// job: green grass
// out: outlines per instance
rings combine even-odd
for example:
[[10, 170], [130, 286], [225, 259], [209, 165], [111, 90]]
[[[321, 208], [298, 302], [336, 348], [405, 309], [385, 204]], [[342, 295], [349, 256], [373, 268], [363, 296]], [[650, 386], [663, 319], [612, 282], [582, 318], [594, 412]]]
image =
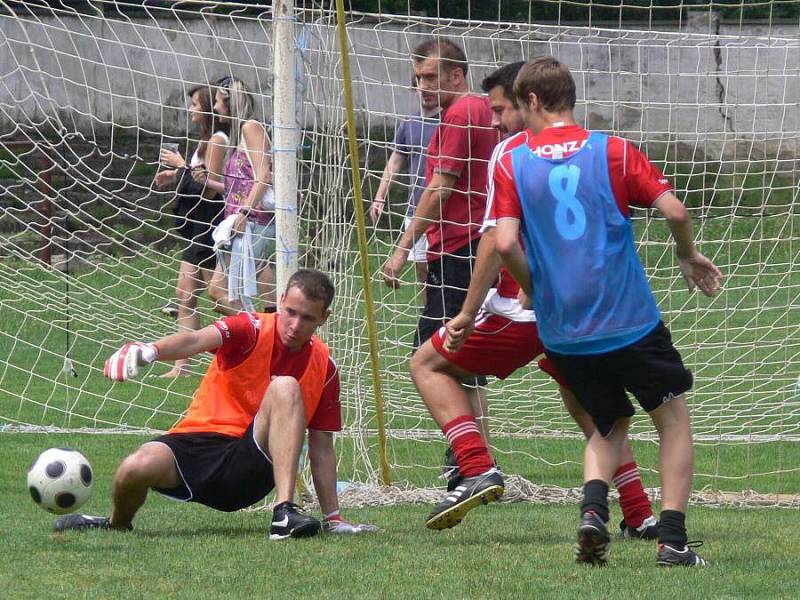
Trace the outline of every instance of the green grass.
[[[246, 597], [341, 598], [791, 598], [800, 593], [796, 577], [796, 541], [800, 532], [797, 510], [776, 510], [692, 508], [689, 515], [690, 537], [705, 540], [702, 554], [713, 563], [707, 570], [666, 570], [655, 567], [653, 543], [621, 540], [612, 544], [610, 566], [600, 570], [574, 564], [572, 555], [577, 506], [502, 504], [475, 509], [459, 527], [445, 532], [429, 532], [423, 524], [430, 506], [418, 505], [344, 510], [347, 518], [379, 525], [383, 531], [371, 536], [339, 538], [323, 536], [307, 540], [271, 542], [265, 536], [269, 512], [252, 511], [222, 514], [198, 505], [174, 503], [152, 493], [137, 517], [134, 533], [99, 532], [55, 534], [50, 529], [54, 518], [31, 503], [24, 484], [27, 466], [43, 448], [68, 444], [79, 448], [91, 458], [97, 477], [95, 492], [84, 509], [94, 514], [108, 514], [111, 476], [118, 462], [145, 439], [137, 436], [13, 434], [4, 436], [0, 467], [0, 554], [3, 558], [0, 583], [4, 598], [242, 598]], [[619, 507], [612, 506], [613, 519], [619, 518]]]

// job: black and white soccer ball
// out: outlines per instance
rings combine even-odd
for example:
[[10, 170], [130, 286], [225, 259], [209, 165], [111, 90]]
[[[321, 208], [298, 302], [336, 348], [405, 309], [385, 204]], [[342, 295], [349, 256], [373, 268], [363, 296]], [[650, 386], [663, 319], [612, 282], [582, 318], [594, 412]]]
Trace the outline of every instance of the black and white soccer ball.
[[28, 489], [35, 503], [49, 512], [57, 514], [65, 514], [75, 511], [87, 501], [92, 492], [94, 480], [92, 468], [87, 459], [79, 451], [63, 448], [50, 448], [41, 453], [34, 462], [27, 474]]

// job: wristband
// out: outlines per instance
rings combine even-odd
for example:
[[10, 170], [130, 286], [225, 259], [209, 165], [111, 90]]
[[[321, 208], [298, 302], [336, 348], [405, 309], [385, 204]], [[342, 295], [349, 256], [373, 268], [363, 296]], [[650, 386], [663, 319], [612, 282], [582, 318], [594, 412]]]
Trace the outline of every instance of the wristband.
[[241, 207], [238, 211], [238, 213], [243, 215], [247, 217], [249, 216], [252, 210], [251, 208], [247, 207]]

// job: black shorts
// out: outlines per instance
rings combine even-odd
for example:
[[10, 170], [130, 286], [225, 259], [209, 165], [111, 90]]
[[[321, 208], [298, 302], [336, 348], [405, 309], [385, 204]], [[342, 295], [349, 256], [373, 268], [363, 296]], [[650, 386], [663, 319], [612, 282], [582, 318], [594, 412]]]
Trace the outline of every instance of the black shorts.
[[[475, 239], [453, 252], [443, 255], [437, 260], [428, 262], [426, 285], [426, 302], [417, 327], [414, 343], [415, 349], [427, 341], [450, 319], [454, 317], [460, 312], [470, 283], [479, 240]], [[474, 381], [478, 385], [486, 385], [486, 377], [480, 376]], [[473, 384], [468, 380], [467, 385]]]
[[153, 488], [159, 492], [176, 500], [197, 502], [218, 510], [228, 512], [235, 511], [249, 506], [264, 498], [274, 487], [272, 462], [254, 441], [252, 422], [244, 436], [240, 438], [212, 433], [175, 433], [161, 436], [152, 441], [164, 443], [171, 449], [175, 457], [177, 468], [184, 484], [172, 489]]
[[185, 248], [182, 254], [182, 260], [198, 267], [214, 271], [216, 267], [216, 255], [213, 249], [214, 242], [212, 238], [213, 226], [203, 223], [189, 223], [181, 230], [186, 234], [185, 239], [188, 244]]
[[578, 401], [591, 416], [599, 432], [605, 437], [611, 432], [616, 418], [631, 417], [635, 411], [626, 391], [634, 395], [643, 409], [649, 412], [692, 388], [693, 376], [684, 366], [680, 355], [673, 345], [669, 331], [661, 321], [652, 331], [636, 343], [608, 353], [596, 355], [565, 355], [547, 351], [548, 357], [554, 362], [574, 393]]
[[216, 268], [216, 255], [213, 249], [214, 243], [212, 235], [214, 228], [221, 222], [225, 205], [220, 194], [209, 200], [202, 196], [203, 187], [192, 180], [190, 172], [182, 170], [183, 174], [179, 186], [179, 190], [175, 207], [175, 223], [177, 232], [186, 244], [185, 248], [182, 254], [182, 260], [199, 267], [211, 270]]

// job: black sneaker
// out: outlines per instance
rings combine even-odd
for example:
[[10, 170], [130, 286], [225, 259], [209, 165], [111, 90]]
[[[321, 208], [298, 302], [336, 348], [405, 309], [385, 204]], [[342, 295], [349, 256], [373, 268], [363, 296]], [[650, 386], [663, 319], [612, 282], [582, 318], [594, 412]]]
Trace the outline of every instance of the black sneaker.
[[319, 521], [313, 517], [304, 513], [299, 506], [291, 502], [286, 501], [275, 506], [270, 529], [269, 540], [281, 540], [289, 537], [296, 538], [311, 537], [315, 535], [319, 532], [321, 526]]
[[620, 536], [624, 538], [652, 540], [658, 538], [658, 529], [657, 531], [658, 522], [654, 516], [650, 516], [638, 527], [634, 528], [627, 525], [624, 519], [620, 522]]
[[[445, 455], [444, 464], [441, 470], [440, 478], [448, 480], [448, 484], [460, 477], [460, 473], [457, 460], [454, 452], [452, 446], [448, 446]], [[448, 491], [452, 491], [450, 487], [448, 487]]]
[[497, 469], [493, 468], [482, 474], [470, 477], [460, 477], [454, 489], [450, 491], [445, 499], [435, 507], [427, 519], [426, 526], [431, 529], [439, 530], [453, 527], [459, 524], [468, 512], [479, 505], [499, 500], [504, 491], [504, 482], [501, 474]]
[[587, 511], [582, 517], [580, 525], [577, 532], [577, 542], [575, 550], [577, 562], [600, 566], [605, 565], [607, 561], [608, 549], [610, 538], [606, 525], [594, 511]]
[[177, 318], [178, 314], [178, 306], [174, 303], [170, 301], [166, 303], [159, 309], [161, 313], [173, 318]]
[[694, 552], [691, 548], [702, 546], [703, 541], [693, 541], [688, 543], [680, 550], [666, 544], [659, 544], [656, 564], [659, 566], [676, 566], [699, 567], [708, 566], [707, 561]]
[[[445, 463], [440, 474], [440, 478], [447, 480], [447, 491], [452, 492], [460, 484], [463, 479], [453, 449], [449, 445], [445, 455]], [[502, 472], [495, 459], [494, 466], [502, 475]]]
[[85, 515], [86, 514], [71, 514], [62, 517], [56, 520], [53, 527], [53, 531], [57, 532], [70, 531], [80, 531], [92, 529], [111, 529], [110, 518], [105, 517]]

